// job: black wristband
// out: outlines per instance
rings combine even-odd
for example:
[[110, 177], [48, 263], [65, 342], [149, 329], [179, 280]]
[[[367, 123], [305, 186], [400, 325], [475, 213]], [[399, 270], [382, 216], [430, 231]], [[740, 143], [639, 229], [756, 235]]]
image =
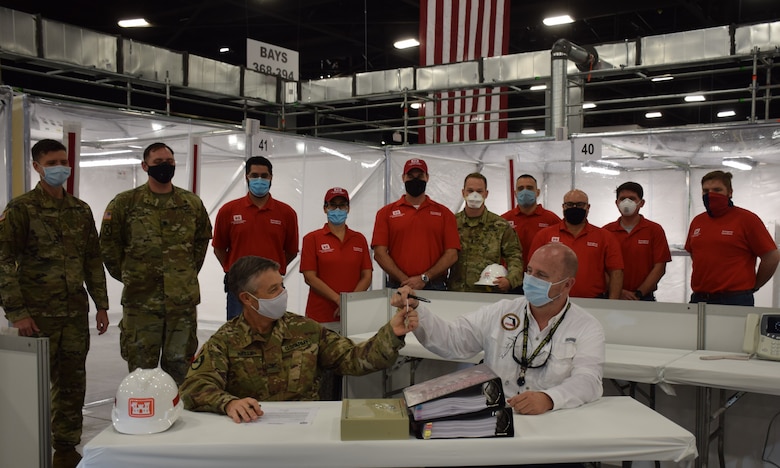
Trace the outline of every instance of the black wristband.
[[644, 296], [644, 295], [639, 289], [635, 290], [635, 295], [636, 295], [638, 299], [642, 299]]

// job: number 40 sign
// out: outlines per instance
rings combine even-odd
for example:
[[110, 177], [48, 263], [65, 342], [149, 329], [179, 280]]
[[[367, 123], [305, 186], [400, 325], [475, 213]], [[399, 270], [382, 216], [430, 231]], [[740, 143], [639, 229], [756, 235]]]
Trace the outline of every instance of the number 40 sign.
[[575, 157], [588, 160], [597, 160], [601, 158], [602, 154], [602, 142], [601, 138], [577, 138], [573, 140], [575, 155]]

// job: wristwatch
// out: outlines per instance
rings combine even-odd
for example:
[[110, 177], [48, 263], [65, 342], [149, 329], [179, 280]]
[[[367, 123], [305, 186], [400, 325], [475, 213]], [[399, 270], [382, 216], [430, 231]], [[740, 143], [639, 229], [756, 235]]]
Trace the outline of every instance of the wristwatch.
[[641, 291], [637, 289], [635, 292], [635, 294], [638, 299], [642, 299], [644, 296], [644, 295]]
[[421, 276], [422, 281], [427, 284], [430, 280], [430, 279], [426, 273], [422, 273]]

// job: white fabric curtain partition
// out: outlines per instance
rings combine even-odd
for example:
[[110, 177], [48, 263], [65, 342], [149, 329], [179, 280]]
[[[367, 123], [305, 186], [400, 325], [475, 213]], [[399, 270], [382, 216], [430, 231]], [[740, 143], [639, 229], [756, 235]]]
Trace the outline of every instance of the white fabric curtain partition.
[[[461, 192], [465, 175], [479, 170], [488, 178], [487, 208], [500, 215], [512, 206], [513, 177], [527, 172], [537, 177], [542, 191], [540, 203], [561, 216], [562, 196], [573, 187], [585, 190], [591, 200], [590, 223], [601, 226], [617, 218], [614, 189], [630, 179], [644, 186], [646, 204], [641, 213], [663, 226], [675, 254], [656, 295], [661, 302], [687, 302], [689, 296], [690, 260], [682, 251], [690, 218], [703, 211], [700, 193], [700, 176], [715, 168], [734, 172], [734, 203], [759, 214], [773, 235], [780, 206], [780, 124], [709, 129], [705, 128], [574, 136], [602, 139], [602, 160], [609, 160], [621, 170], [617, 176], [582, 172], [582, 165], [590, 161], [580, 152], [572, 151], [573, 141], [535, 140], [377, 148], [359, 144], [262, 131], [253, 135], [251, 154], [268, 156], [274, 164], [272, 196], [292, 206], [298, 214], [300, 238], [327, 222], [322, 209], [324, 192], [335, 185], [348, 189], [352, 200], [348, 226], [364, 234], [370, 244], [377, 209], [403, 195], [402, 168], [407, 158], [425, 158], [430, 172], [427, 194], [456, 213], [464, 208]], [[119, 192], [146, 183], [147, 177], [140, 167], [141, 151], [150, 143], [161, 140], [175, 149], [178, 165], [174, 183], [185, 187], [189, 178], [188, 155], [190, 137], [201, 138], [202, 182], [200, 194], [213, 222], [221, 205], [246, 193], [243, 168], [248, 138], [240, 127], [94, 108], [32, 99], [29, 125], [32, 143], [44, 138], [61, 138], [62, 121], [82, 122], [82, 162], [92, 161], [96, 165], [81, 168], [80, 196], [92, 207], [98, 227], [106, 204]], [[200, 277], [202, 298], [198, 317], [204, 327], [215, 328], [225, 321], [223, 274], [210, 246]], [[289, 266], [285, 281], [290, 294], [289, 310], [304, 314], [308, 289], [299, 271], [299, 256]], [[756, 166], [746, 172], [722, 166], [723, 157], [750, 157]], [[777, 305], [774, 283], [757, 294], [757, 306]], [[111, 279], [109, 288], [112, 312], [120, 312], [121, 284]], [[373, 288], [382, 288], [384, 281], [382, 271], [375, 262]], [[10, 138], [0, 124], [0, 147], [6, 148]], [[121, 165], [109, 166], [109, 160], [136, 159]], [[8, 108], [0, 108], [0, 123], [8, 119]]]

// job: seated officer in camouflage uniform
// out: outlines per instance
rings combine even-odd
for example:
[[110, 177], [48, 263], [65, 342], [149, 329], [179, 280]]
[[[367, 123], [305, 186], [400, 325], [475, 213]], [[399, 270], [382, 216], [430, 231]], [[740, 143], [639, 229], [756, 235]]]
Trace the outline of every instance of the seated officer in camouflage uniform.
[[180, 391], [185, 407], [190, 410], [228, 414], [236, 423], [252, 421], [263, 415], [259, 401], [318, 400], [319, 377], [321, 369], [328, 369], [342, 375], [362, 375], [389, 367], [395, 362], [405, 334], [417, 327], [417, 312], [401, 310], [369, 340], [358, 345], [308, 318], [286, 311], [287, 297], [278, 263], [261, 257], [244, 256], [231, 266], [228, 276], [228, 286], [243, 305], [243, 313], [222, 326], [205, 344], [193, 362]]

